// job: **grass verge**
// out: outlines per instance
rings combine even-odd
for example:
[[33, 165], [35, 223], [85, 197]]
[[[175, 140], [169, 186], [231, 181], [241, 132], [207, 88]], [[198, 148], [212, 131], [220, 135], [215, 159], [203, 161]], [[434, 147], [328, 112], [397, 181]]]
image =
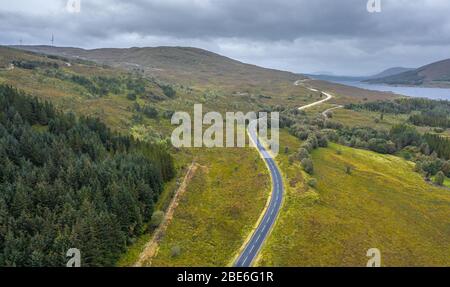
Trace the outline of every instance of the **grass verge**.
[[[288, 165], [287, 155], [281, 155], [278, 159], [288, 185], [285, 203], [279, 219], [266, 245], [263, 249], [259, 265], [268, 266], [365, 266], [367, 262], [366, 252], [370, 248], [378, 248], [382, 252], [382, 266], [450, 266], [450, 249], [447, 244], [450, 233], [450, 194], [447, 189], [430, 186], [414, 171], [412, 164], [400, 158], [331, 144], [329, 148], [316, 150], [313, 154], [315, 169], [314, 177], [319, 181], [316, 188], [307, 187], [300, 167], [296, 164]], [[296, 138], [284, 135], [280, 144], [297, 147]], [[347, 166], [351, 167], [351, 174], [346, 173]]]
[[265, 167], [256, 151], [251, 148], [231, 148], [229, 149], [205, 149], [201, 152], [193, 151], [197, 156], [196, 162], [201, 166], [193, 177], [175, 212], [173, 219], [161, 241], [157, 255], [152, 259], [152, 266], [226, 266], [234, 254], [240, 247], [254, 225], [265, 205], [269, 191], [270, 180]]

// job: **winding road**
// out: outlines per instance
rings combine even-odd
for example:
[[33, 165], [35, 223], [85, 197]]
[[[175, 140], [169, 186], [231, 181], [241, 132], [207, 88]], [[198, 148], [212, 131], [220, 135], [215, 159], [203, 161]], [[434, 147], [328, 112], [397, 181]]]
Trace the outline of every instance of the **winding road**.
[[249, 241], [237, 259], [234, 265], [236, 267], [250, 267], [256, 258], [271, 229], [274, 224], [280, 209], [284, 192], [284, 187], [280, 171], [277, 166], [274, 159], [260, 142], [257, 135], [256, 128], [257, 121], [253, 121], [249, 124], [248, 131], [249, 136], [260, 154], [263, 158], [270, 172], [272, 183], [272, 189], [269, 206], [264, 212], [264, 215], [258, 226], [252, 235]]
[[[233, 267], [251, 267], [257, 257], [275, 222], [280, 210], [282, 204], [284, 192], [284, 187], [281, 173], [274, 159], [261, 143], [256, 132], [257, 121], [252, 121], [249, 125], [247, 132], [251, 140], [268, 167], [271, 176], [272, 184], [272, 190], [268, 207], [263, 211], [264, 215], [253, 233], [235, 262]], [[323, 103], [334, 97], [328, 93], [322, 92], [326, 97], [325, 99], [300, 107], [299, 110], [303, 110]], [[307, 88], [314, 92], [321, 92], [312, 88], [311, 88]], [[294, 85], [299, 86], [301, 81], [296, 81]]]
[[337, 105], [339, 106], [336, 106], [332, 108], [330, 108], [326, 110], [323, 113], [322, 111], [322, 115], [326, 118], [330, 117], [329, 116], [328, 113], [332, 111], [338, 109], [343, 108], [345, 107], [341, 105]]
[[[300, 110], [304, 110], [310, 108], [314, 106], [319, 105], [327, 101], [328, 101], [334, 97], [330, 94], [325, 92], [321, 92], [322, 94], [326, 96], [326, 98], [316, 102], [297, 108]], [[311, 91], [316, 92], [320, 92], [319, 90], [311, 88], [307, 88]]]

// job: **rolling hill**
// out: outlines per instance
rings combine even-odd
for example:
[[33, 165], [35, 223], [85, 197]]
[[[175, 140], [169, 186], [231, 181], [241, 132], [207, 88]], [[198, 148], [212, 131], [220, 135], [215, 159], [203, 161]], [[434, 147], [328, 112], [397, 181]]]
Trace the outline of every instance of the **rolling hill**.
[[450, 59], [447, 59], [424, 66], [414, 70], [408, 71], [398, 74], [380, 78], [367, 80], [367, 82], [377, 84], [401, 85], [414, 86], [423, 86], [446, 87], [450, 87]]
[[57, 55], [72, 58], [84, 59], [111, 66], [124, 68], [128, 70], [138, 70], [142, 71], [147, 75], [164, 79], [173, 82], [187, 84], [214, 84], [224, 86], [234, 86], [241, 83], [257, 85], [278, 82], [292, 82], [305, 77], [294, 73], [264, 68], [253, 65], [243, 63], [202, 49], [187, 47], [149, 47], [139, 48], [135, 47], [122, 49], [110, 48], [87, 50], [79, 48], [43, 46], [14, 46], [14, 48], [45, 54]]

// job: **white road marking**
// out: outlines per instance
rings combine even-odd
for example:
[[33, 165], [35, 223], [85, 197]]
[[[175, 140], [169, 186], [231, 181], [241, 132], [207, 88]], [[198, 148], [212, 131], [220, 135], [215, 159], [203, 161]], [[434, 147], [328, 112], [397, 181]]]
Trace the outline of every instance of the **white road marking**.
[[[271, 156], [265, 151], [265, 149], [260, 143], [256, 135], [248, 129], [250, 136], [254, 143], [256, 143], [255, 147], [257, 147], [258, 151], [264, 158], [265, 162], [269, 168], [270, 173], [273, 180], [273, 191], [272, 196], [275, 191], [275, 201], [271, 200], [269, 207], [265, 212], [262, 222], [257, 228], [253, 236], [257, 235], [256, 238], [256, 242], [253, 241], [254, 236], [248, 244], [253, 243], [248, 251], [249, 245], [244, 248], [244, 253], [242, 253], [242, 256], [247, 255], [244, 259], [241, 266], [246, 266], [246, 263], [250, 255], [257, 245], [260, 249], [265, 239], [266, 238], [262, 238], [262, 242], [258, 244], [259, 240], [266, 229], [268, 230], [274, 224], [276, 216], [273, 216], [276, 210], [277, 212], [281, 205], [279, 201], [280, 193], [282, 194], [283, 190], [281, 174], [276, 166], [276, 164], [271, 158], [267, 158], [267, 156]], [[320, 92], [323, 94], [328, 97], [327, 98], [299, 108], [299, 110], [303, 110], [310, 107], [320, 104], [329, 100], [334, 97], [332, 95], [325, 92]], [[303, 81], [301, 80], [294, 82], [294, 85], [299, 85]], [[319, 92], [317, 89], [309, 88], [308, 89], [314, 92]], [[267, 236], [267, 232], [265, 236]]]

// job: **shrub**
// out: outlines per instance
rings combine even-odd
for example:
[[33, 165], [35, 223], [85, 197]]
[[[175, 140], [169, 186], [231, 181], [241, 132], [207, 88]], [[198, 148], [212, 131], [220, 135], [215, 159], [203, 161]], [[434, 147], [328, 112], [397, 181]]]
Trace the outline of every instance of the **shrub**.
[[408, 125], [402, 124], [401, 125], [397, 125], [392, 128], [390, 132], [390, 136], [392, 140], [397, 146], [400, 149], [409, 145], [417, 145], [421, 144], [422, 140], [422, 138], [418, 131], [413, 127]]
[[391, 141], [386, 141], [385, 139], [377, 138], [373, 138], [369, 140], [368, 144], [368, 148], [373, 151], [384, 154], [390, 154], [395, 153], [396, 149], [395, 144]]
[[171, 249], [171, 256], [174, 257], [178, 257], [181, 253], [181, 248], [178, 246], [173, 246]]
[[445, 176], [443, 172], [441, 171], [439, 171], [436, 175], [434, 180], [435, 184], [440, 185], [438, 186], [443, 186], [445, 178]]
[[352, 171], [352, 170], [351, 166], [346, 166], [345, 170], [346, 174], [351, 175]]
[[405, 150], [403, 150], [400, 152], [400, 156], [406, 160], [412, 160], [413, 156], [411, 153]]
[[165, 96], [167, 96], [169, 98], [174, 98], [176, 96], [176, 92], [171, 86], [167, 85], [161, 85], [160, 87], [162, 90]]
[[320, 134], [319, 134], [317, 138], [318, 138], [318, 146], [320, 147], [324, 147], [322, 148], [328, 147], [328, 140], [326, 135]]
[[142, 111], [144, 114], [146, 116], [153, 119], [158, 117], [158, 112], [156, 108], [149, 106], [144, 106], [144, 109], [143, 107]]
[[162, 113], [162, 117], [166, 119], [171, 119], [175, 112], [171, 110], [167, 110]]
[[306, 173], [307, 172], [309, 174], [313, 174], [314, 170], [314, 168], [312, 160], [308, 158], [301, 160], [301, 162], [302, 166]]
[[445, 161], [447, 162], [444, 162], [441, 168], [442, 172], [448, 177], [450, 177], [450, 161]]
[[313, 188], [317, 186], [317, 180], [314, 178], [312, 178], [308, 180], [308, 185]]
[[307, 149], [303, 148], [300, 148], [298, 152], [298, 157], [301, 162], [304, 159], [310, 158], [310, 155]]
[[442, 133], [446, 131], [445, 130], [444, 128], [437, 127], [439, 128], [434, 128], [434, 132], [438, 133]]
[[158, 227], [162, 222], [164, 218], [164, 212], [160, 211], [156, 211], [152, 214], [151, 221], [151, 226], [154, 227]]
[[431, 176], [437, 174], [442, 169], [444, 162], [441, 160], [437, 158], [430, 156], [429, 156], [421, 159], [420, 162], [421, 169], [429, 176]]

